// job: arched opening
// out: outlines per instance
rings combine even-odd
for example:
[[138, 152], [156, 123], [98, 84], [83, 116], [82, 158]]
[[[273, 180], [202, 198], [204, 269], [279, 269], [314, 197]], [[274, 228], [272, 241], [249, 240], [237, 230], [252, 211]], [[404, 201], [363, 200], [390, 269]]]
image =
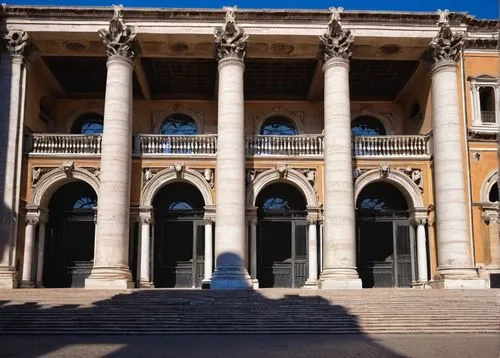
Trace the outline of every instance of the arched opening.
[[97, 113], [86, 113], [78, 118], [73, 124], [71, 129], [71, 133], [74, 134], [101, 135], [103, 132], [103, 116]]
[[84, 281], [89, 275], [93, 265], [95, 233], [94, 213], [97, 206], [97, 195], [90, 185], [81, 181], [65, 184], [54, 193], [49, 203], [49, 217], [47, 225], [44, 255], [43, 283], [45, 287], [53, 288], [68, 287], [84, 287]]
[[184, 182], [174, 182], [165, 186], [157, 193], [153, 202], [155, 213], [154, 235], [153, 278], [155, 287], [183, 288], [200, 287], [204, 276], [204, 256], [205, 238], [204, 215], [204, 200], [199, 190], [192, 185]]
[[363, 115], [358, 117], [351, 122], [351, 128], [352, 136], [379, 136], [387, 134], [386, 130], [384, 126], [377, 118], [370, 116]]
[[488, 198], [489, 202], [493, 203], [498, 202], [499, 202], [499, 196], [498, 183], [494, 183], [490, 190]]
[[303, 286], [308, 276], [308, 264], [306, 214], [306, 202], [304, 197], [297, 188], [289, 184], [281, 183], [275, 183], [267, 186], [257, 195], [256, 204], [258, 211], [257, 252], [257, 277], [259, 281], [259, 287], [299, 287]]
[[357, 268], [364, 288], [381, 287], [410, 287], [415, 278], [415, 246], [414, 237], [409, 218], [408, 204], [404, 196], [399, 189], [387, 182], [373, 182], [362, 189], [356, 202], [357, 236]]
[[167, 117], [163, 122], [160, 127], [160, 134], [165, 135], [195, 135], [199, 133], [199, 131], [196, 123], [189, 115], [181, 113], [176, 113]]
[[272, 136], [279, 135], [288, 136], [297, 135], [298, 131], [294, 123], [288, 118], [284, 116], [278, 115], [276, 116], [272, 116], [265, 120], [260, 129], [260, 134], [263, 135], [274, 135]]

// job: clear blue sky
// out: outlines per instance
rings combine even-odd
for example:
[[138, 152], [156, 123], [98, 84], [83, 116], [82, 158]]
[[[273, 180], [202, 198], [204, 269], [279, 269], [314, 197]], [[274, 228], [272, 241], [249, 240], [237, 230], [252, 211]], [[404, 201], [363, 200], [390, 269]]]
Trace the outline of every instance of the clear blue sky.
[[10, 4], [63, 5], [84, 6], [106, 6], [114, 3], [132, 7], [178, 7], [209, 8], [220, 8], [224, 6], [237, 5], [241, 8], [272, 8], [325, 9], [332, 6], [342, 6], [347, 9], [364, 10], [427, 11], [434, 11], [438, 9], [449, 9], [453, 11], [464, 11], [479, 18], [499, 19], [499, 0], [340, 0], [261, 0], [16, 0], [10, 1], [2, 0]]

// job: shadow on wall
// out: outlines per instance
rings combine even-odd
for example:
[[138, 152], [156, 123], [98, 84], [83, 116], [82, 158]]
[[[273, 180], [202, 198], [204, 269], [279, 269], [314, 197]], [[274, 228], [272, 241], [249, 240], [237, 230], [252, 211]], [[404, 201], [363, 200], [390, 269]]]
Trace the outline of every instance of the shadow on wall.
[[[161, 357], [330, 357], [346, 356], [403, 357], [381, 345], [363, 333], [359, 326], [357, 317], [350, 314], [343, 306], [332, 304], [320, 296], [281, 295], [276, 299], [267, 298], [256, 291], [247, 290], [229, 291], [171, 290], [167, 291], [157, 289], [123, 293], [95, 302], [93, 298], [110, 294], [102, 291], [75, 290], [65, 294], [67, 304], [54, 306], [46, 303], [52, 301], [57, 302], [62, 297], [57, 290], [37, 290], [39, 297], [47, 297], [43, 306], [35, 301], [22, 304], [6, 301], [0, 302], [0, 333], [7, 342], [1, 352], [10, 356], [44, 356], [53, 354], [58, 356]], [[34, 334], [58, 334], [58, 337], [28, 336]], [[10, 332], [23, 332], [21, 336], [4, 336]], [[163, 335], [155, 338], [151, 335]]]

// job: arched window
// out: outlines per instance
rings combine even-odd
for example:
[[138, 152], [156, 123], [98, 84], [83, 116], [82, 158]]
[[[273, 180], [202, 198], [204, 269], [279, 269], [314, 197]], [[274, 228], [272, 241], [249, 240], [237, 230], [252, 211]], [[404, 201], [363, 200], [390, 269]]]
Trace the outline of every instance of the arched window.
[[273, 116], [267, 119], [266, 119], [262, 126], [260, 130], [260, 135], [286, 135], [288, 136], [293, 135], [297, 135], [298, 133], [297, 129], [294, 124], [291, 120], [284, 116]]
[[73, 209], [92, 209], [97, 206], [97, 198], [95, 197], [88, 197], [84, 196], [86, 197], [82, 197], [75, 201], [74, 206], [73, 204]]
[[160, 128], [160, 134], [165, 135], [194, 135], [198, 134], [198, 129], [195, 121], [189, 116], [185, 114], [181, 113], [177, 113], [169, 116], [165, 119]]
[[499, 194], [498, 185], [496, 182], [492, 187], [489, 194], [489, 202], [496, 203], [494, 202], [499, 202]]
[[103, 133], [103, 116], [97, 113], [87, 113], [78, 118], [74, 123], [71, 130], [72, 134], [86, 134], [90, 135], [95, 134], [95, 135]]
[[382, 123], [377, 119], [373, 117], [369, 116], [360, 116], [353, 121], [351, 125], [352, 136], [375, 136], [386, 135], [386, 130]]
[[406, 199], [398, 189], [389, 183], [381, 182], [373, 183], [365, 187], [360, 194], [357, 200], [357, 209], [363, 212], [381, 213], [394, 212], [402, 212], [408, 210], [408, 205]]

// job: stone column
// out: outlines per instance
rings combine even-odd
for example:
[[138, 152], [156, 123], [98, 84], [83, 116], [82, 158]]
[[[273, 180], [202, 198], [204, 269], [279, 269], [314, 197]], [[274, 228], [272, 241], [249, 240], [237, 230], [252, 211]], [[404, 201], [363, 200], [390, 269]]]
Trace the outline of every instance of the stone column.
[[447, 12], [440, 12], [439, 33], [430, 43], [435, 61], [431, 71], [432, 79], [432, 106], [433, 128], [434, 180], [436, 210], [437, 230], [438, 271], [443, 279], [444, 288], [463, 288], [482, 285], [478, 282], [468, 282], [463, 280], [477, 278], [477, 273], [473, 266], [466, 202], [464, 164], [462, 156], [465, 149], [462, 145], [463, 137], [463, 132], [459, 108], [457, 81], [458, 80], [456, 62], [459, 58], [463, 40], [461, 36], [453, 34], [447, 20]]
[[204, 241], [205, 239], [204, 258], [204, 278], [202, 284], [209, 286], [211, 281], [213, 266], [213, 238], [212, 234], [213, 230], [213, 223], [215, 219], [212, 217], [207, 217], [205, 220], [205, 234]]
[[427, 241], [425, 228], [426, 218], [418, 218], [415, 220], [417, 231], [417, 281], [419, 284], [428, 283], [427, 266], [427, 254], [426, 241]]
[[129, 250], [129, 225], [132, 141], [132, 85], [135, 32], [133, 28], [124, 25], [120, 7], [115, 7], [115, 13], [108, 30], [100, 30], [100, 34], [107, 49], [107, 76], [104, 115], [104, 129], [102, 139], [101, 172], [100, 178], [101, 182], [98, 206], [96, 253], [93, 270], [85, 285], [86, 288], [112, 288], [121, 289], [133, 287], [132, 279], [128, 264]]
[[245, 50], [248, 36], [235, 24], [235, 8], [227, 8], [224, 26], [215, 30], [218, 67], [218, 142], [216, 170], [216, 215], [215, 248], [216, 266], [211, 283], [211, 288], [220, 289], [233, 289], [250, 288], [252, 283], [247, 271], [245, 261], [246, 246], [245, 229], [245, 175], [244, 168], [245, 164], [244, 147], [244, 105], [243, 82]]
[[140, 227], [139, 260], [138, 265], [140, 269], [138, 280], [139, 280], [139, 288], [149, 288], [154, 287], [151, 277], [151, 237], [150, 233], [153, 222], [151, 209], [146, 209], [148, 210], [141, 211], [139, 215]]
[[[13, 288], [17, 286], [16, 263], [16, 252], [19, 205], [20, 172], [22, 157], [22, 147], [25, 104], [26, 82], [25, 50], [28, 43], [28, 34], [21, 30], [10, 30], [0, 42], [0, 50], [1, 54], [0, 65], [0, 180], [0, 288]], [[2, 51], [4, 46], [7, 51]]]
[[349, 88], [349, 61], [353, 37], [350, 31], [342, 29], [339, 10], [333, 8], [331, 21], [325, 34], [321, 36], [322, 47], [325, 63], [323, 68], [325, 76], [324, 89], [324, 159], [325, 172], [324, 177], [324, 211], [323, 268], [319, 283], [319, 288], [362, 288], [361, 281], [356, 270], [356, 245], [354, 199], [352, 171], [351, 136], [351, 122]]
[[38, 234], [37, 257], [36, 280], [36, 288], [43, 288], [43, 279], [44, 257], [45, 242], [46, 228], [46, 221], [41, 219], [40, 218]]
[[21, 287], [28, 288], [34, 287], [34, 277], [33, 272], [35, 260], [36, 234], [36, 229], [39, 222], [39, 217], [38, 213], [34, 213], [28, 212], [26, 216], [25, 240], [24, 245], [23, 265]]
[[309, 273], [308, 278], [305, 284], [307, 286], [313, 287], [317, 287], [318, 281], [317, 283], [318, 278], [317, 269], [318, 271], [317, 238], [317, 223], [315, 219], [308, 219], [308, 249], [309, 269]]

